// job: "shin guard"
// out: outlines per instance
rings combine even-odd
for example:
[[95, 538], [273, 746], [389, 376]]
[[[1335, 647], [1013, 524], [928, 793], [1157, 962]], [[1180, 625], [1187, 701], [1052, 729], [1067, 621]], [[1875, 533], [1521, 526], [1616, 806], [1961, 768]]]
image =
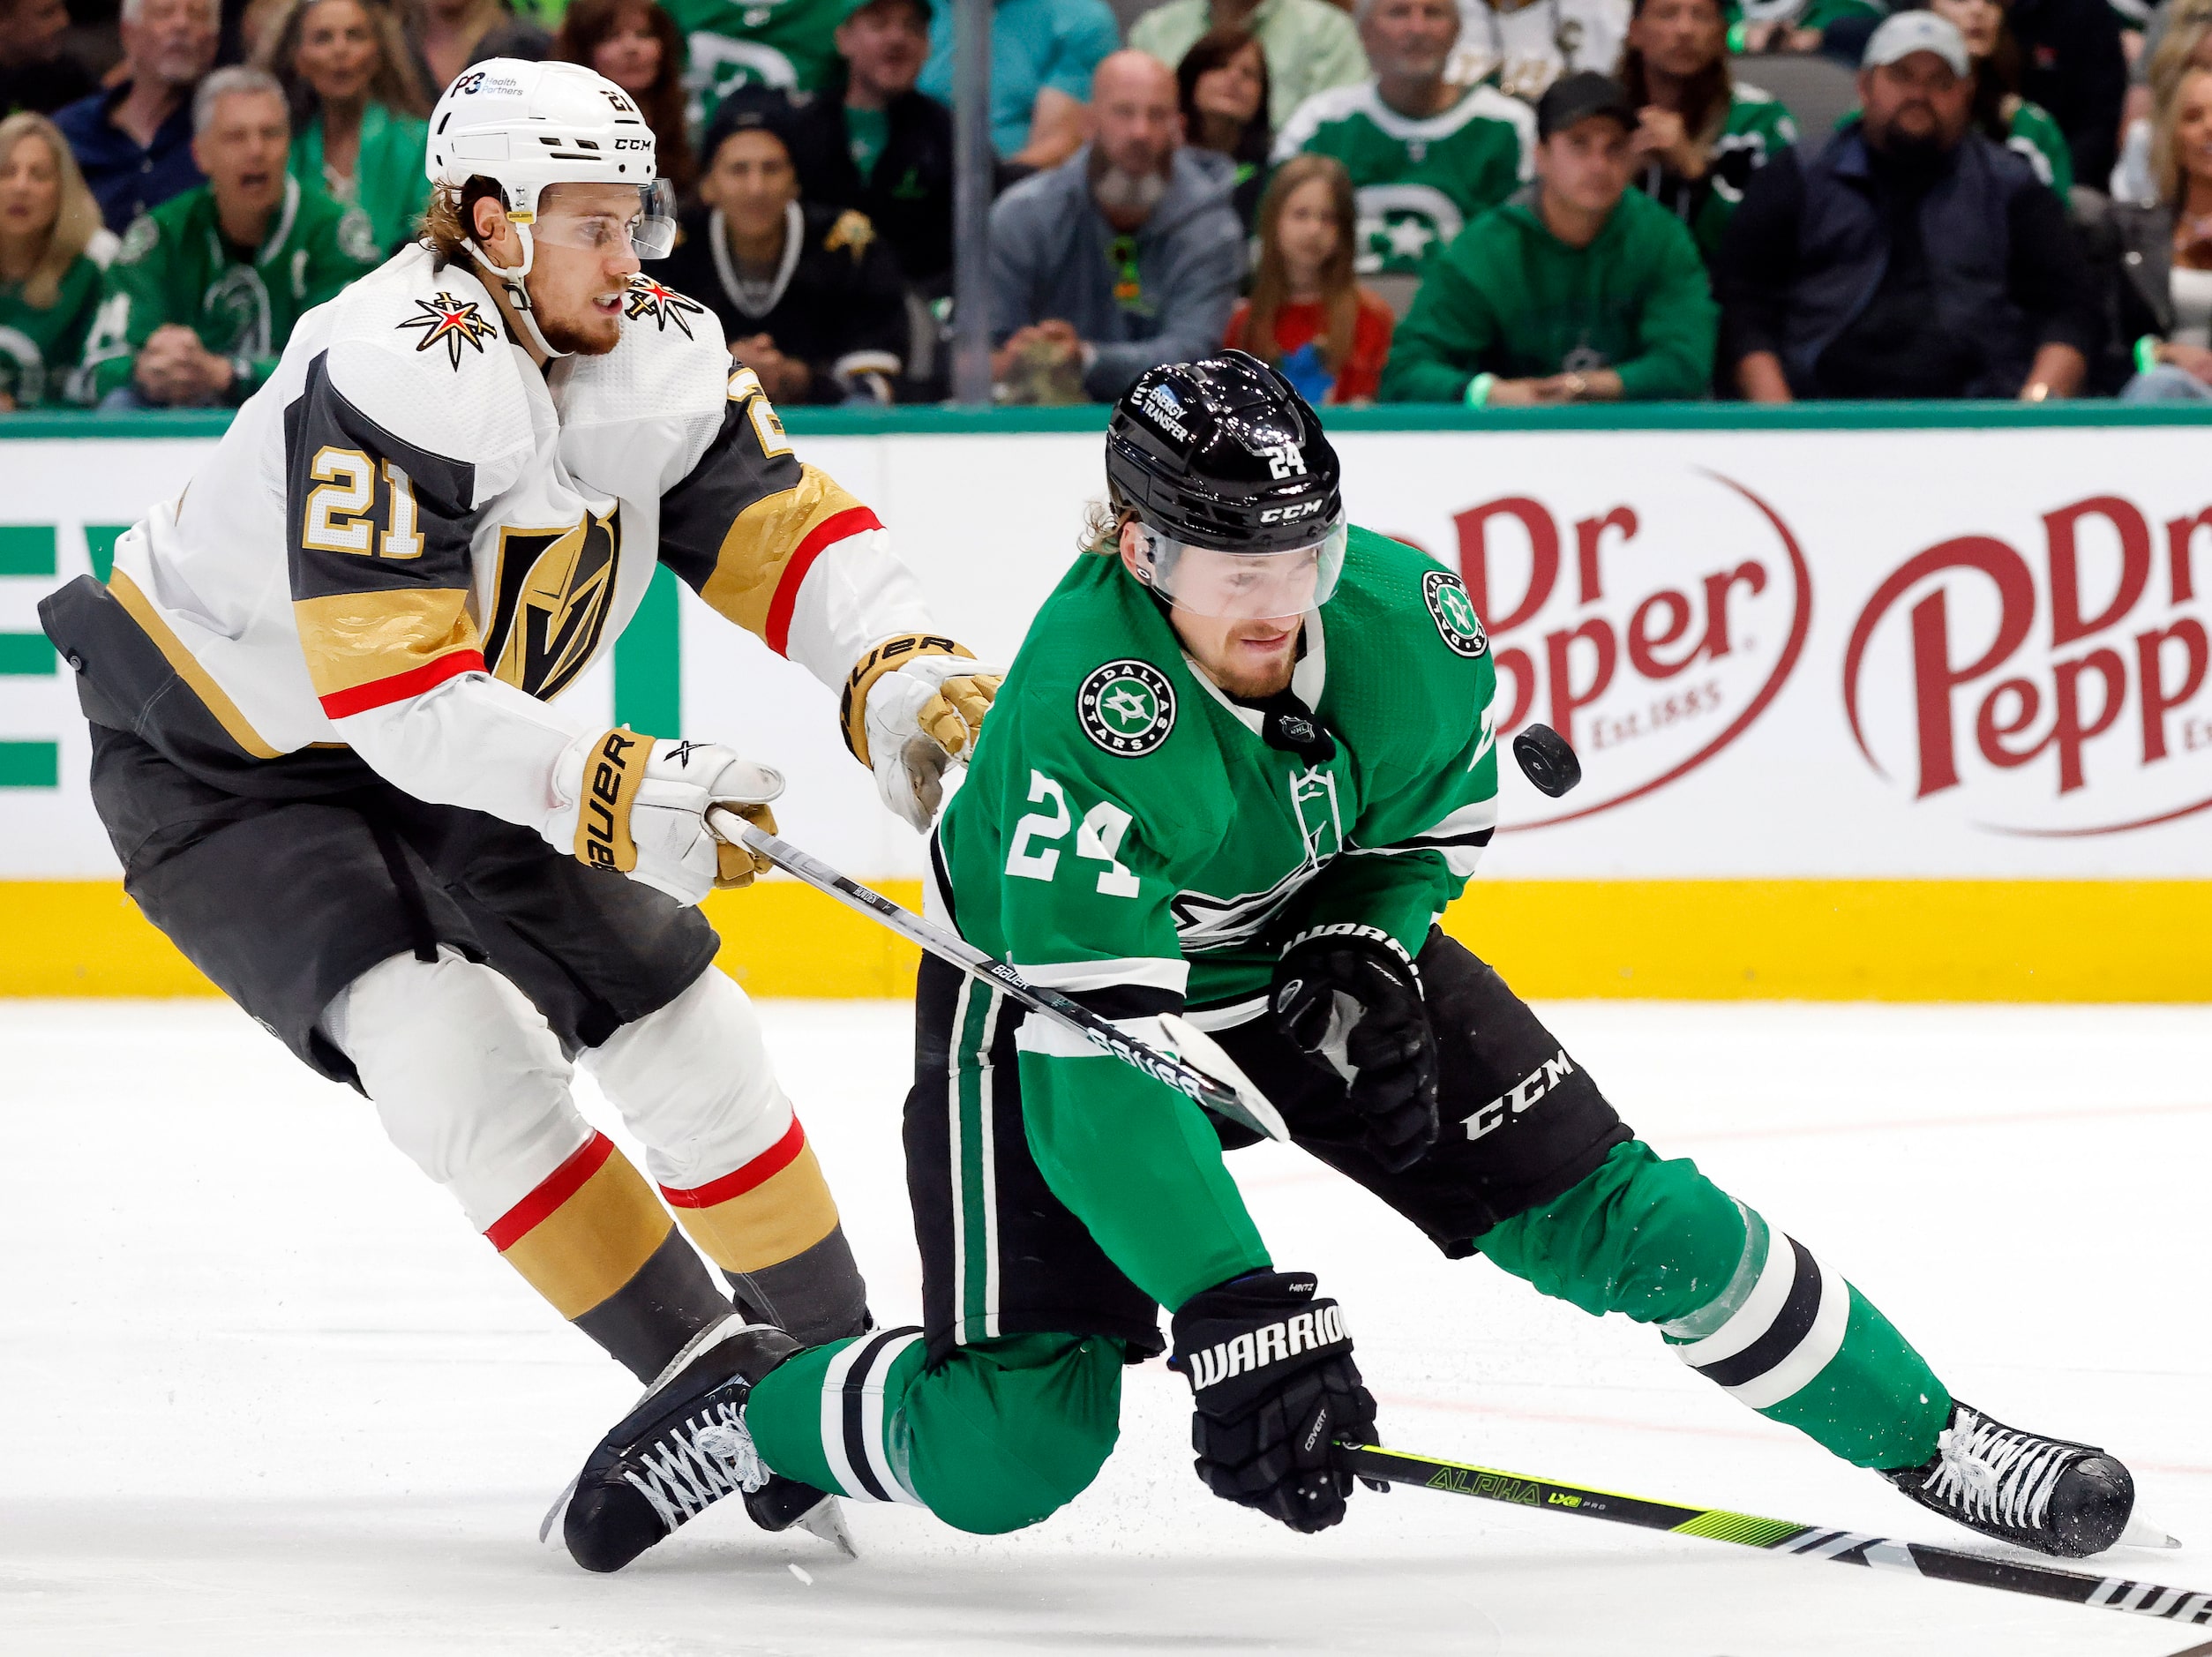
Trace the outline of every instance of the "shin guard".
[[885, 1331], [802, 1353], [782, 1365], [755, 1388], [746, 1415], [762, 1462], [777, 1473], [859, 1500], [919, 1503], [958, 1529], [979, 1534], [1003, 1533], [1039, 1522], [1074, 1498], [1094, 1479], [1116, 1441], [1124, 1347], [1099, 1336], [1023, 1335], [959, 1348], [932, 1368], [919, 1330]]
[[642, 1177], [604, 1135], [596, 1134], [485, 1231], [486, 1239], [553, 1307], [643, 1381], [650, 1381], [702, 1328], [728, 1315], [731, 1307]]
[[726, 1175], [691, 1189], [661, 1188], [697, 1246], [726, 1274], [747, 1317], [783, 1327], [803, 1343], [816, 1344], [859, 1333], [866, 1327], [866, 1287], [839, 1223], [836, 1207], [799, 1121], [793, 1116], [788, 1131], [770, 1148]]
[[1495, 1227], [1476, 1241], [1481, 1252], [1502, 1268], [1593, 1313], [1618, 1312], [1654, 1325], [1681, 1359], [1748, 1406], [1800, 1431], [1855, 1465], [1876, 1468], [1915, 1465], [1931, 1454], [1950, 1411], [1950, 1396], [1925, 1363], [1877, 1308], [1803, 1246], [1715, 1187], [1687, 1159], [1662, 1161], [1641, 1141], [1617, 1146], [1596, 1172], [1560, 1197]]

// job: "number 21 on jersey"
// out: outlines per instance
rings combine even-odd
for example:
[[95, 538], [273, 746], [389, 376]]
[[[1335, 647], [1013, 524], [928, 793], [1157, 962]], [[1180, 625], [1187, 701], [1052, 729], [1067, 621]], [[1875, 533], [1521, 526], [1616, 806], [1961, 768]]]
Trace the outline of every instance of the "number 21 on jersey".
[[417, 558], [424, 551], [412, 484], [405, 471], [388, 460], [382, 462], [380, 471], [387, 491], [387, 509], [380, 533], [375, 505], [379, 466], [361, 450], [325, 446], [315, 454], [309, 475], [315, 485], [305, 499], [301, 529], [302, 544], [311, 549], [405, 559]]
[[1084, 815], [1079, 825], [1075, 822], [1067, 792], [1061, 784], [1037, 770], [1031, 770], [1027, 798], [1031, 805], [1046, 805], [1050, 809], [1025, 814], [1016, 827], [1006, 866], [1007, 875], [1049, 882], [1054, 880], [1061, 860], [1060, 843], [1076, 827], [1075, 854], [1077, 858], [1095, 860], [1106, 866], [1096, 877], [1096, 891], [1107, 896], [1135, 897], [1141, 888], [1136, 876], [1117, 858], [1121, 843], [1132, 821], [1130, 814], [1110, 801], [1100, 800]]

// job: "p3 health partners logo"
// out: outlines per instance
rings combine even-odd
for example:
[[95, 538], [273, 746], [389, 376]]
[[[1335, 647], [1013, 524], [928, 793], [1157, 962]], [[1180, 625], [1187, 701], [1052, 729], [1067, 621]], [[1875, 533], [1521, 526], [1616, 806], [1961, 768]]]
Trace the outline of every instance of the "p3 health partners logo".
[[2021, 546], [1991, 533], [1954, 536], [1909, 557], [1879, 581], [1855, 622], [1845, 657], [1843, 692], [1851, 731], [1868, 763], [1921, 804], [1951, 811], [1976, 828], [2019, 836], [2063, 838], [2113, 834], [2171, 821], [2212, 806], [2212, 699], [2205, 695], [2212, 651], [2193, 558], [2212, 522], [2212, 506], [2170, 518], [2115, 494], [2082, 499], [2040, 514], [2040, 545]]
[[[1578, 748], [1586, 782], [1563, 810], [1530, 790], [1512, 814], [1515, 828], [1548, 827], [1587, 817], [1651, 794], [1703, 766], [1740, 737], [1773, 701], [1801, 657], [1812, 619], [1810, 573], [1795, 534], [1769, 504], [1737, 482], [1702, 469], [1669, 467], [1608, 474], [1631, 499], [1578, 517], [1531, 496], [1505, 496], [1454, 513], [1460, 569], [1477, 623], [1470, 645], [1486, 633], [1496, 671], [1500, 740], [1532, 720], [1543, 719]], [[1450, 589], [1430, 595], [1431, 615], [1445, 625], [1436, 606]]]
[[1132, 658], [1112, 661], [1093, 671], [1078, 687], [1077, 709], [1082, 729], [1092, 743], [1109, 754], [1135, 757], [1155, 751], [1171, 733], [1176, 716], [1176, 697], [1166, 678], [1149, 663]]

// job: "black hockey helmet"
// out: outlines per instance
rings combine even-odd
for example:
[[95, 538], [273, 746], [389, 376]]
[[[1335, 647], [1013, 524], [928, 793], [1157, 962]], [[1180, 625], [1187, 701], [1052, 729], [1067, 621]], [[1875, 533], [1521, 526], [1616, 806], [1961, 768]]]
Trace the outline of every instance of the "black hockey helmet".
[[1146, 528], [1184, 545], [1241, 554], [1262, 554], [1313, 546], [1338, 529], [1343, 517], [1338, 457], [1309, 405], [1278, 373], [1246, 352], [1226, 350], [1195, 362], [1162, 365], [1145, 371], [1114, 406], [1106, 439], [1106, 469], [1112, 506], [1134, 512]]

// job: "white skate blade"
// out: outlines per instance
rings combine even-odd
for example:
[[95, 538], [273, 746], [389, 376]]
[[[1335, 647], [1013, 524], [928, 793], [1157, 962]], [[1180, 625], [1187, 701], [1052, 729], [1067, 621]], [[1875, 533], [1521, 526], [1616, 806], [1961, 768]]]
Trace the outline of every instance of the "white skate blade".
[[2177, 1549], [2182, 1546], [2181, 1541], [2139, 1516], [2132, 1516], [2128, 1525], [2114, 1546], [2163, 1549]]
[[559, 1496], [543, 1519], [538, 1534], [541, 1544], [552, 1545], [553, 1533], [568, 1503], [572, 1500], [581, 1479], [581, 1473], [570, 1481]]
[[827, 1496], [796, 1521], [798, 1526], [832, 1544], [847, 1558], [858, 1560], [858, 1553], [844, 1520], [840, 1504], [835, 1496]]

